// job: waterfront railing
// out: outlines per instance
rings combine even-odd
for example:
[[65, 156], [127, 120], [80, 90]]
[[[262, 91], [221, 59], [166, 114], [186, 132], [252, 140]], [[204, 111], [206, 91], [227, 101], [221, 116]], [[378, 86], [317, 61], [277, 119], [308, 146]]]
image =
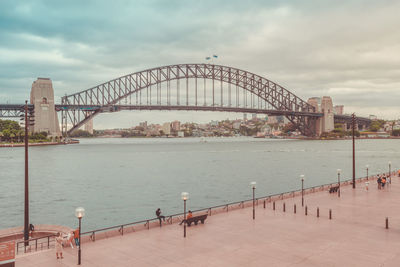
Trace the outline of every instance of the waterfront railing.
[[[83, 236], [88, 236], [91, 241], [95, 241], [97, 236], [101, 233], [103, 234], [102, 238], [111, 237], [117, 235], [123, 235], [127, 232], [134, 232], [139, 230], [148, 229], [159, 225], [159, 218], [150, 218], [152, 219], [147, 219], [119, 225], [87, 231], [82, 233]], [[247, 199], [239, 201], [193, 210], [191, 211], [194, 213], [206, 212], [210, 216], [214, 214], [251, 206], [253, 199]], [[254, 198], [257, 206], [261, 200], [265, 203], [269, 203], [273, 201], [289, 198], [301, 195], [302, 189], [298, 190], [295, 190]], [[335, 182], [321, 185], [318, 185], [306, 188], [303, 191], [304, 194], [308, 194], [321, 191], [328, 190], [330, 187], [339, 185]], [[166, 222], [170, 224], [183, 220], [184, 213], [178, 213], [165, 216], [167, 220]], [[360, 183], [364, 181], [377, 179], [377, 175], [373, 175], [368, 177], [355, 178], [356, 183]], [[340, 181], [340, 185], [344, 186], [352, 184], [352, 179]], [[397, 171], [392, 171], [392, 178], [395, 173]], [[135, 228], [136, 225], [142, 228]], [[115, 229], [117, 231], [110, 232]]]
[[[124, 224], [121, 224], [109, 227], [92, 230], [81, 233], [82, 236], [94, 242], [98, 238], [103, 238], [118, 235], [123, 235], [128, 232], [134, 232], [139, 230], [148, 229], [159, 225], [159, 218], [152, 218]], [[25, 253], [44, 249], [48, 249], [55, 246], [55, 234], [31, 239], [27, 241], [21, 241], [17, 242], [16, 247], [17, 254], [22, 251]], [[246, 207], [252, 206], [253, 198], [239, 201], [194, 210], [191, 212], [196, 213], [205, 212], [210, 216], [219, 213]], [[261, 200], [264, 204], [297, 196], [301, 196], [302, 189], [298, 190], [295, 190], [273, 194], [266, 196], [258, 197], [254, 199], [256, 205], [258, 205]], [[304, 189], [302, 193], [306, 194], [327, 190], [331, 187], [339, 184], [335, 182], [309, 187]], [[169, 224], [183, 220], [184, 213], [177, 213], [166, 216], [165, 215], [166, 221]], [[373, 176], [357, 178], [355, 183], [360, 183], [364, 181], [373, 180], [377, 180], [377, 175], [371, 175]], [[341, 181], [340, 185], [344, 186], [352, 184], [352, 179]], [[391, 177], [393, 177], [398, 171], [393, 171]]]

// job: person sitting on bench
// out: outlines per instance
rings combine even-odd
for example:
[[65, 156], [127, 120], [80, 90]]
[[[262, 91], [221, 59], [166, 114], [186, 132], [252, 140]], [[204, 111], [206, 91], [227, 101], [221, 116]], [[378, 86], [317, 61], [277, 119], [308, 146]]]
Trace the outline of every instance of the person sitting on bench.
[[[193, 217], [193, 215], [191, 211], [192, 210], [189, 210], [187, 216], [186, 215], [186, 220], [187, 220]], [[181, 221], [182, 222], [178, 224], [181, 225], [185, 220], [185, 219]]]

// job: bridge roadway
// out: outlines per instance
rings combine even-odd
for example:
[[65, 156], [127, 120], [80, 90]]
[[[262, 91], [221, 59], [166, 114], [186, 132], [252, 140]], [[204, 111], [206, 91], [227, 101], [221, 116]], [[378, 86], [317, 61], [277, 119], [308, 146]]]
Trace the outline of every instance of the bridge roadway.
[[[123, 110], [164, 110], [168, 109], [171, 110], [194, 111], [212, 111], [229, 112], [252, 113], [274, 115], [297, 115], [313, 117], [322, 117], [323, 113], [302, 112], [298, 112], [279, 110], [251, 109], [253, 108], [222, 107], [214, 106], [176, 106], [154, 105], [111, 105], [107, 106], [89, 105], [69, 105], [55, 104], [56, 111], [69, 110], [108, 112], [115, 112]], [[22, 113], [24, 108], [24, 104], [0, 104], [0, 117], [19, 117]], [[334, 114], [335, 120], [346, 121], [351, 122], [351, 115], [338, 115]], [[371, 120], [367, 118], [360, 117], [356, 117], [358, 122], [369, 123]], [[34, 109], [34, 105], [28, 103], [28, 109], [33, 112]]]
[[[308, 207], [308, 217], [304, 213], [299, 194], [294, 197], [276, 201], [276, 210], [272, 210], [272, 203], [268, 203], [265, 210], [260, 202], [256, 208], [256, 219], [252, 220], [252, 207], [223, 211], [218, 214], [209, 216], [205, 224], [188, 228], [187, 237], [183, 239], [183, 228], [176, 223], [122, 235], [109, 233], [109, 237], [84, 242], [82, 246], [82, 266], [228, 266], [386, 266], [399, 266], [400, 258], [400, 214], [397, 209], [400, 198], [400, 177], [393, 177], [391, 185], [383, 190], [377, 190], [376, 181], [370, 178], [369, 191], [365, 189], [364, 181], [357, 183], [357, 187], [354, 191], [349, 185], [343, 186], [340, 199], [336, 194], [330, 194], [325, 190], [305, 195], [305, 203]], [[64, 250], [65, 259], [61, 260], [56, 259], [54, 250], [19, 256], [15, 264], [20, 267], [47, 266], [77, 266], [77, 250], [69, 248]], [[385, 217], [389, 217], [389, 229], [385, 229]], [[328, 217], [329, 208], [334, 213], [331, 221]], [[316, 207], [320, 207], [320, 218], [316, 217]], [[293, 212], [293, 203], [297, 203], [297, 214]], [[286, 213], [281, 209], [286, 202]], [[190, 209], [190, 199], [188, 203]]]

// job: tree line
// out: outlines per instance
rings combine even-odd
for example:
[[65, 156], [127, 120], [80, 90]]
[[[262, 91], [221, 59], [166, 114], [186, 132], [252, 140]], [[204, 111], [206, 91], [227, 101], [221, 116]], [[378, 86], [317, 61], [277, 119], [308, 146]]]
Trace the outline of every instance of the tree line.
[[[0, 118], [0, 142], [8, 142], [13, 143], [24, 142], [25, 134], [25, 129], [22, 128], [18, 123], [18, 122], [11, 120], [1, 120]], [[33, 142], [47, 142], [49, 141], [47, 132], [41, 132], [39, 133], [29, 133], [29, 140]]]

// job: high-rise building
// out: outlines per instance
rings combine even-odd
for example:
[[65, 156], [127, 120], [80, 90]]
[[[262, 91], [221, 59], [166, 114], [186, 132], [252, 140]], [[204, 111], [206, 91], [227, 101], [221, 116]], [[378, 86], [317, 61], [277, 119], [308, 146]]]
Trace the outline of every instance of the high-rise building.
[[180, 131], [180, 121], [174, 121], [171, 123], [171, 127], [173, 131]]
[[161, 129], [164, 133], [166, 135], [170, 135], [171, 133], [171, 124], [168, 122], [167, 122], [162, 125], [162, 129]]
[[344, 106], [342, 105], [338, 105], [334, 106], [334, 113], [337, 115], [343, 115], [344, 113]]

